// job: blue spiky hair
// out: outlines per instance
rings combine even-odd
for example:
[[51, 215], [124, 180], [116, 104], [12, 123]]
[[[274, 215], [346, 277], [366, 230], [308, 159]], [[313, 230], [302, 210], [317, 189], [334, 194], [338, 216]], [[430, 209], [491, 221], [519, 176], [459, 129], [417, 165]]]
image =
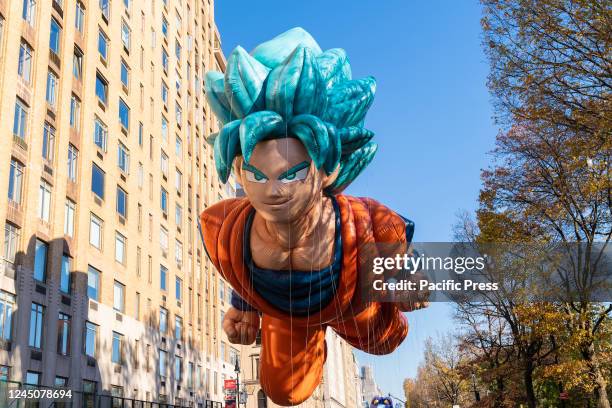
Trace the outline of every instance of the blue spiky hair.
[[206, 95], [214, 113], [223, 125], [219, 133], [211, 136], [217, 172], [222, 182], [227, 182], [235, 156], [242, 155], [247, 164], [257, 143], [272, 138], [293, 137], [301, 140], [318, 170], [323, 167], [327, 174], [334, 172], [340, 165], [338, 177], [328, 190], [333, 193], [340, 192], [353, 181], [374, 157], [377, 146], [371, 140], [374, 134], [363, 127], [364, 118], [373, 100], [375, 92], [375, 81], [372, 76], [352, 81], [350, 65], [344, 50], [337, 48], [323, 51], [309, 33], [298, 26], [258, 46], [249, 54], [240, 46], [236, 47], [228, 58], [225, 74], [215, 71], [207, 72], [205, 80]]

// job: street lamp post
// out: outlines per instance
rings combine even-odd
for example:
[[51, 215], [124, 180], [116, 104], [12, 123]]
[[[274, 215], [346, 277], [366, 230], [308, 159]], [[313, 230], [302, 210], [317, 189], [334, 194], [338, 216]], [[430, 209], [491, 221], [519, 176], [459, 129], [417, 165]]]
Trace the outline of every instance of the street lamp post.
[[480, 394], [476, 386], [476, 377], [474, 373], [472, 373], [473, 389], [475, 401], [480, 401]]
[[238, 408], [240, 407], [240, 385], [239, 380], [240, 368], [238, 359], [236, 359], [234, 371], [236, 372], [236, 404]]

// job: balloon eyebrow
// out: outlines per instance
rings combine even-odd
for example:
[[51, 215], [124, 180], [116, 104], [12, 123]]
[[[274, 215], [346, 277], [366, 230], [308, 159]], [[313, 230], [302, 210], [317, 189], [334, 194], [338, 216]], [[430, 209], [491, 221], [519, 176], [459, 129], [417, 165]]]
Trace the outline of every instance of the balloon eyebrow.
[[259, 177], [261, 177], [267, 179], [269, 178], [261, 171], [254, 166], [243, 162], [242, 169], [250, 171], [254, 173]]
[[279, 175], [278, 180], [285, 178], [294, 174], [301, 170], [310, 166], [310, 162], [308, 161], [304, 161], [300, 163], [299, 163]]

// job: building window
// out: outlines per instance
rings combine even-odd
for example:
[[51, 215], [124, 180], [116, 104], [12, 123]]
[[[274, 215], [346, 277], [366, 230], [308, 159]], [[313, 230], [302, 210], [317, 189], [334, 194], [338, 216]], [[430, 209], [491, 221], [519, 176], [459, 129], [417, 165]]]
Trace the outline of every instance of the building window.
[[104, 151], [106, 151], [107, 139], [108, 132], [107, 127], [103, 122], [96, 118], [94, 122], [94, 142], [98, 147]]
[[29, 25], [34, 26], [35, 22], [36, 6], [36, 0], [24, 0], [23, 3], [22, 17]]
[[27, 127], [27, 120], [28, 112], [26, 106], [20, 99], [16, 99], [15, 108], [13, 130], [13, 134], [23, 140], [25, 140]]
[[165, 177], [168, 177], [169, 169], [169, 158], [165, 152], [161, 151], [160, 165], [162, 173]]
[[175, 286], [175, 294], [177, 301], [183, 300], [182, 299], [182, 279], [181, 279], [178, 277], [176, 277]]
[[166, 72], [167, 74], [169, 61], [168, 53], [162, 47], [162, 65], [164, 72]]
[[28, 84], [30, 84], [31, 77], [32, 61], [32, 49], [26, 42], [22, 40], [21, 43], [18, 64], [18, 73], [21, 78]]
[[139, 122], [138, 133], [138, 143], [141, 148], [143, 145], [143, 135], [144, 131], [143, 124], [142, 122]]
[[[0, 290], [0, 339], [10, 341], [12, 337], [12, 329], [13, 313], [15, 309], [16, 303], [16, 299], [14, 295], [4, 291]], [[1, 375], [0, 378], [1, 381]]]
[[[180, 268], [182, 267], [183, 257], [183, 246], [181, 242], [182, 241], [176, 240], [175, 243], [175, 260], [178, 267]], [[177, 297], [178, 300], [180, 300], [180, 297]], [[178, 286], [178, 281], [177, 284]]]
[[165, 334], [167, 331], [167, 315], [168, 313], [166, 309], [162, 307], [160, 307], [160, 313], [159, 328], [160, 332]]
[[182, 123], [182, 109], [178, 103], [179, 102], [175, 103], [175, 114], [177, 125], [180, 127]]
[[123, 85], [126, 89], [129, 89], [129, 69], [125, 61], [121, 59], [121, 81]]
[[57, 55], [59, 55], [60, 48], [61, 28], [58, 22], [53, 18], [51, 20], [50, 38], [49, 43], [50, 50]]
[[85, 14], [84, 16], [84, 7], [82, 3], [78, 2], [76, 4], [75, 26], [75, 27], [82, 35], [84, 31]]
[[141, 294], [138, 292], [136, 292], [135, 297], [135, 308], [134, 315], [137, 321], [138, 320], [140, 319], [140, 306]]
[[138, 164], [137, 171], [137, 180], [138, 186], [141, 190], [143, 188], [144, 182], [144, 170], [143, 165], [140, 161]]
[[175, 379], [177, 383], [180, 383], [182, 379], [182, 358], [178, 356], [175, 356]]
[[169, 36], [168, 35], [168, 22], [165, 17], [162, 17], [162, 32], [165, 37]]
[[83, 54], [81, 50], [76, 47], [74, 48], [73, 57], [73, 75], [75, 79], [80, 81], [82, 77], [83, 61]]
[[71, 318], [69, 315], [59, 312], [58, 323], [58, 339], [57, 352], [62, 355], [69, 355], [70, 351], [70, 334]]
[[105, 172], [94, 163], [92, 163], [92, 184], [91, 186], [92, 192], [96, 194], [99, 198], [104, 199], [104, 194]]
[[162, 95], [161, 93], [163, 103], [167, 106], [168, 102], [168, 88], [166, 84], [162, 80]]
[[219, 298], [221, 302], [224, 302], [225, 298], [225, 283], [220, 277], [219, 282]]
[[38, 372], [31, 371], [27, 371], [26, 375], [25, 384], [30, 385], [40, 385], [40, 373]]
[[108, 56], [108, 52], [109, 40], [107, 36], [100, 30], [99, 29], [98, 40], [98, 50], [101, 57], [104, 61], [106, 61]]
[[70, 293], [71, 279], [70, 271], [71, 259], [68, 255], [62, 255], [61, 265], [60, 278], [60, 290], [65, 293]]
[[176, 156], [180, 159], [182, 158], [182, 139], [178, 136], [176, 136], [175, 145], [175, 152]]
[[166, 257], [167, 255], [169, 245], [168, 240], [168, 232], [166, 228], [162, 226], [160, 228], [160, 246], [163, 252], [162, 256]]
[[180, 62], [182, 52], [182, 48], [177, 38], [175, 41], [175, 54], [177, 59]]
[[112, 353], [111, 358], [112, 362], [118, 364], [122, 364], [123, 342], [123, 335], [119, 333], [113, 331], [112, 338]]
[[121, 234], [117, 232], [116, 231], [115, 246], [115, 260], [120, 263], [125, 265], [126, 259], [126, 237]]
[[102, 14], [107, 21], [110, 19], [110, 0], [99, 0], [99, 4]]
[[163, 350], [159, 349], [159, 368], [160, 376], [165, 378], [166, 376], [167, 378], [167, 352]]
[[0, 365], [0, 381], [4, 381], [5, 382], [9, 381], [10, 375], [10, 366], [2, 365]]
[[121, 188], [122, 187], [117, 186], [117, 197], [116, 210], [118, 214], [125, 218], [127, 217], [127, 192]]
[[20, 234], [20, 228], [6, 221], [5, 226], [4, 254], [4, 259], [10, 263], [14, 263], [17, 250], [19, 246]]
[[108, 90], [108, 84], [106, 80], [98, 73], [96, 75], [96, 96], [98, 97], [99, 101], [103, 103], [105, 105], [107, 104]]
[[52, 163], [54, 155], [55, 133], [55, 128], [50, 125], [49, 123], [45, 122], [43, 129], [42, 158], [48, 162]]
[[98, 217], [91, 213], [90, 224], [90, 244], [99, 249], [103, 249], [102, 248], [103, 221]]
[[166, 267], [162, 265], [160, 265], [160, 289], [165, 291], [166, 289], [167, 291], [167, 279], [168, 271]]
[[41, 349], [41, 343], [43, 332], [44, 306], [33, 302], [31, 306], [30, 324], [29, 331], [29, 346]]
[[136, 258], [136, 268], [137, 276], [139, 276], [140, 278], [142, 271], [142, 264], [141, 266], [142, 260], [142, 251], [140, 247], [138, 245], [137, 249]]
[[123, 45], [125, 49], [129, 52], [130, 48], [130, 39], [131, 35], [130, 30], [127, 24], [123, 21], [122, 20], [121, 32], [121, 36]]
[[39, 202], [38, 215], [40, 219], [48, 223], [50, 218], [51, 198], [51, 185], [44, 180], [41, 180], [39, 188]]
[[78, 131], [80, 128], [80, 115], [81, 103], [79, 99], [74, 95], [71, 96], [70, 113], [70, 126], [74, 129]]
[[175, 221], [176, 225], [180, 228], [182, 225], [182, 207], [178, 204], [176, 204], [175, 211]]
[[115, 281], [114, 284], [114, 310], [118, 311], [123, 313], [125, 309], [125, 285], [124, 285], [117, 281]]
[[130, 158], [128, 149], [120, 142], [118, 144], [118, 166], [121, 170], [123, 173], [128, 174], [129, 172], [129, 160]]
[[89, 265], [88, 270], [88, 281], [87, 294], [88, 298], [98, 301], [100, 300], [99, 295], [100, 297], [100, 271], [96, 269]]
[[127, 130], [129, 130], [130, 110], [130, 109], [126, 103], [120, 97], [119, 102], [119, 120], [122, 126]]
[[97, 332], [97, 325], [91, 322], [87, 321], [85, 325], [85, 342], [84, 346], [85, 354], [90, 357], [95, 358], [96, 354]]
[[67, 387], [68, 382], [68, 378], [59, 376], [56, 376], [55, 379], [54, 386], [57, 388], [63, 388]]
[[21, 204], [22, 195], [23, 181], [24, 169], [24, 165], [18, 161], [12, 158], [11, 163], [9, 175], [8, 199], [17, 204]]
[[76, 205], [72, 200], [66, 198], [65, 209], [65, 214], [64, 233], [66, 236], [73, 237], [74, 235], [74, 219], [75, 215]]
[[182, 318], [179, 316], [175, 316], [175, 337], [177, 341], [180, 341], [182, 338], [182, 326], [183, 328], [182, 322]]
[[168, 213], [168, 195], [167, 191], [163, 188], [161, 188], [161, 192], [160, 205], [161, 209], [165, 215], [166, 214]]
[[76, 182], [77, 178], [78, 166], [78, 151], [74, 145], [69, 144], [68, 149], [68, 161], [67, 165], [68, 165], [67, 173], [68, 179], [72, 182]]
[[168, 123], [167, 119], [163, 116], [162, 115], [161, 124], [161, 132], [162, 138], [166, 143], [168, 140]]
[[56, 107], [57, 99], [57, 92], [59, 85], [59, 80], [57, 76], [49, 70], [48, 74], [47, 79], [46, 100], [49, 105], [54, 108]]

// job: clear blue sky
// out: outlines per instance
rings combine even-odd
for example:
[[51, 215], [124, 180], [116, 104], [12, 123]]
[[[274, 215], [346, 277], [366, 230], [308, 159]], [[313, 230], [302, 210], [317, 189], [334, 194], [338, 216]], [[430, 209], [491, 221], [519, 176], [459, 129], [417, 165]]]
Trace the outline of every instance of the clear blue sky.
[[[480, 6], [476, 0], [450, 1], [423, 1], [389, 0], [378, 2], [361, 0], [259, 1], [216, 0], [215, 12], [226, 56], [238, 44], [248, 50], [292, 27], [301, 26], [311, 33], [324, 49], [339, 47], [346, 50], [350, 59], [354, 78], [373, 75], [378, 83], [376, 98], [366, 120], [366, 126], [375, 132], [379, 150], [372, 164], [348, 190], [349, 194], [376, 198], [416, 223], [415, 242], [449, 241], [458, 210], [474, 210], [480, 186], [480, 169], [486, 168], [497, 130], [493, 124], [490, 97], [486, 88], [488, 66], [481, 47]], [[426, 338], [453, 329], [451, 305], [438, 303], [425, 310], [409, 314], [410, 334], [398, 350], [389, 356], [373, 357], [358, 352], [359, 362], [373, 365], [377, 380], [383, 391], [402, 396], [401, 386], [404, 378], [415, 375]]]

